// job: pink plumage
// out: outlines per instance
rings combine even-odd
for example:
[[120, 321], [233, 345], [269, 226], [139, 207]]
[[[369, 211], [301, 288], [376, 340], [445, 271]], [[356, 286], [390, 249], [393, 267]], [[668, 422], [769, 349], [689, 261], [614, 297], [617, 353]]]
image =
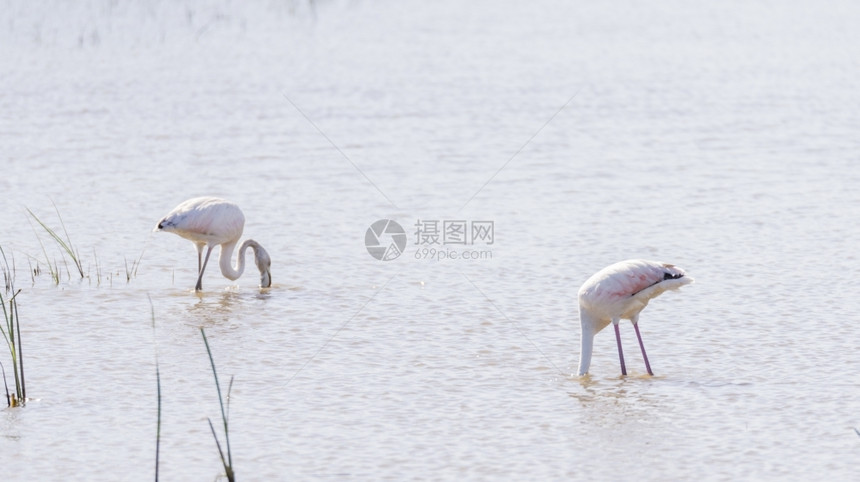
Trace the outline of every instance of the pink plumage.
[[646, 307], [650, 300], [669, 290], [674, 290], [694, 281], [680, 268], [670, 264], [644, 260], [627, 260], [610, 265], [594, 274], [583, 284], [578, 293], [580, 309], [581, 335], [581, 349], [579, 369], [579, 376], [587, 373], [591, 361], [594, 335], [610, 324], [614, 323], [622, 371], [626, 376], [626, 367], [623, 359], [618, 324], [621, 319], [631, 320], [639, 340], [648, 373], [653, 374], [650, 367], [638, 327], [638, 318], [641, 311]]

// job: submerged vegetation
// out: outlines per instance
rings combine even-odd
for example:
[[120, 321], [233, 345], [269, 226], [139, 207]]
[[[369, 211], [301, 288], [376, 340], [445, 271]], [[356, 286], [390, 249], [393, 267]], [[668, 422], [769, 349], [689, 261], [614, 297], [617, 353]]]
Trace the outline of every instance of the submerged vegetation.
[[0, 293], [0, 304], [2, 308], [4, 319], [0, 331], [9, 350], [11, 358], [13, 376], [15, 384], [14, 391], [10, 393], [6, 378], [5, 366], [0, 363], [0, 372], [2, 372], [7, 405], [11, 407], [24, 405], [26, 401], [26, 391], [20, 323], [17, 300], [20, 290], [15, 291], [14, 282], [14, 269], [10, 270], [8, 261], [2, 247], [0, 247], [0, 255], [2, 255], [3, 269], [5, 281], [5, 290], [7, 297]]

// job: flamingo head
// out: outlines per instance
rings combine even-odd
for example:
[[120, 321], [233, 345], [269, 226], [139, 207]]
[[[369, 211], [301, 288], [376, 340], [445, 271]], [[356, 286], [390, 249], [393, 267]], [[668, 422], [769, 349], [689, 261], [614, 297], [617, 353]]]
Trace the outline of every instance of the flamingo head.
[[265, 288], [271, 287], [271, 275], [270, 271], [271, 261], [270, 257], [266, 251], [262, 246], [256, 245], [254, 250], [255, 254], [255, 263], [260, 272], [261, 278], [260, 287]]

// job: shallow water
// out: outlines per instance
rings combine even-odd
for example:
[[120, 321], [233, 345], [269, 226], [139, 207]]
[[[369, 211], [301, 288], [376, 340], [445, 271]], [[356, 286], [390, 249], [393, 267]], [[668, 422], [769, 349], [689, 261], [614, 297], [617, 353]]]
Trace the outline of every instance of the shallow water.
[[[161, 475], [166, 480], [212, 479], [221, 472], [206, 418], [219, 419], [218, 401], [199, 327], [205, 327], [223, 386], [235, 375], [230, 405], [233, 460], [239, 480], [334, 479], [704, 479], [849, 478], [858, 472], [859, 427], [856, 295], [860, 167], [857, 5], [729, 3], [705, 7], [663, 0], [645, 7], [619, 2], [593, 6], [541, 1], [527, 6], [444, 2], [269, 4], [142, 3], [133, 5], [6, 2], [0, 13], [0, 191], [0, 245], [15, 264], [30, 404], [0, 412], [0, 458], [5, 480], [146, 480], [154, 473], [156, 406], [155, 353], [159, 354], [163, 396]], [[642, 332], [656, 376], [647, 377], [629, 323], [621, 327], [631, 377], [620, 378], [612, 331], [598, 334], [590, 377], [574, 377], [579, 352], [576, 289], [590, 274], [617, 260], [642, 257], [684, 266], [697, 283], [656, 299], [642, 315]], [[273, 257], [274, 288], [260, 291], [254, 270], [232, 283], [208, 267], [202, 295], [193, 293], [196, 263], [191, 242], [150, 230], [175, 204], [202, 193], [230, 198], [246, 212], [245, 235], [259, 241]], [[466, 247], [492, 256], [473, 260], [425, 260], [414, 238], [417, 220], [493, 220], [495, 241]], [[378, 262], [364, 247], [366, 228], [383, 217], [397, 220], [410, 236], [401, 258]], [[55, 203], [88, 276], [69, 275], [61, 253], [45, 234], [29, 225], [25, 207], [59, 230]], [[53, 284], [38, 238], [63, 275]], [[125, 268], [141, 256], [140, 268], [128, 281]]]

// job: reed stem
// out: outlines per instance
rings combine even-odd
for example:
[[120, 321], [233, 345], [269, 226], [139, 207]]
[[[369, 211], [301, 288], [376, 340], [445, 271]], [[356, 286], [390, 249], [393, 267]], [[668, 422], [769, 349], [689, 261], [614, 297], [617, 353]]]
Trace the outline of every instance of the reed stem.
[[[201, 327], [200, 329], [211, 365], [216, 385], [223, 424], [227, 451], [227, 458], [225, 459], [224, 454], [213, 425], [211, 419], [207, 418], [215, 440], [226, 476], [229, 482], [235, 482], [235, 476], [232, 465], [232, 455], [230, 446], [229, 435], [228, 416], [225, 410], [216, 369], [211, 351], [204, 329]], [[232, 388], [233, 378], [232, 376], [228, 390], [228, 411], [229, 409], [229, 403], [230, 391]]]

